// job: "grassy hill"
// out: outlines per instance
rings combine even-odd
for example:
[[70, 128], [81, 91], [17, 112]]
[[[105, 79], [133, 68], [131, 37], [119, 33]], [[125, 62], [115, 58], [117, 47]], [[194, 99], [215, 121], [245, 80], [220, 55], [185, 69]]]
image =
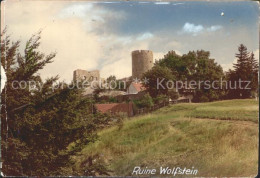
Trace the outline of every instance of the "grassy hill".
[[82, 150], [81, 154], [76, 157], [77, 165], [87, 156], [93, 154], [98, 154], [102, 155], [111, 171], [111, 175], [118, 175], [122, 176], [131, 175], [134, 167], [137, 166], [153, 168], [159, 168], [160, 166], [196, 168], [198, 172], [197, 176], [255, 176], [257, 172], [258, 140], [258, 102], [254, 100], [230, 100], [208, 103], [203, 103], [199, 104], [191, 103], [172, 105], [161, 109], [151, 114], [136, 117], [125, 120], [121, 129], [117, 126], [103, 130], [99, 133], [100, 137], [99, 141], [93, 144], [87, 146]]

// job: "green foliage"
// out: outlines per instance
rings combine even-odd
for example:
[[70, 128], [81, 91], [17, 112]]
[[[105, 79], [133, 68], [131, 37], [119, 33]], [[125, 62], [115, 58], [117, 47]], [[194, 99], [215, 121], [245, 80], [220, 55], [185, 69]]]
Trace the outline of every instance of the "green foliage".
[[134, 104], [139, 108], [149, 108], [153, 106], [154, 105], [152, 97], [148, 94], [150, 93], [146, 93], [142, 98], [138, 100], [134, 100]]
[[168, 96], [161, 94], [156, 97], [154, 98], [153, 99], [156, 104], [160, 104], [166, 102], [168, 100]]
[[[52, 176], [63, 175], [67, 171], [68, 174], [74, 174], [67, 169], [73, 164], [70, 160], [69, 157], [82, 149], [82, 146], [97, 140], [97, 136], [96, 131], [108, 123], [108, 117], [92, 114], [93, 108], [93, 100], [82, 97], [82, 90], [62, 82], [57, 83], [58, 77], [52, 77], [43, 82], [38, 73], [46, 64], [51, 63], [53, 58], [55, 57], [55, 53], [46, 55], [37, 50], [40, 44], [40, 33], [35, 34], [28, 40], [23, 54], [20, 53], [18, 49], [20, 42], [10, 43], [9, 36], [5, 36], [5, 30], [1, 35], [2, 39], [1, 52], [1, 61], [7, 76], [7, 83], [1, 95], [1, 119], [2, 127], [1, 131], [2, 143], [2, 150], [3, 172], [5, 175], [18, 176], [24, 175], [31, 176]], [[35, 82], [33, 91], [27, 86], [25, 89], [19, 88], [17, 83], [13, 85], [13, 81], [19, 82], [22, 81], [26, 82], [33, 81]], [[73, 142], [75, 146], [68, 147]]]
[[201, 118], [206, 118], [224, 120], [248, 121], [255, 123], [258, 123], [258, 116], [257, 118], [258, 112], [258, 101], [250, 99], [245, 99], [241, 100], [227, 100], [209, 103], [202, 104], [197, 106], [189, 112], [186, 112], [185, 115], [186, 117]]
[[[159, 60], [158, 65], [165, 67], [171, 70], [172, 75], [175, 76], [175, 81], [196, 81], [197, 85], [201, 81], [206, 81], [208, 80], [212, 82], [216, 80], [220, 81], [224, 76], [224, 74], [221, 66], [216, 63], [215, 60], [210, 58], [210, 52], [202, 50], [195, 51], [191, 51], [188, 53], [181, 56], [177, 55], [174, 51], [171, 51], [166, 54], [163, 59]], [[177, 91], [182, 94], [189, 92], [194, 95], [193, 102], [199, 102], [205, 101], [213, 101], [222, 98], [224, 94], [221, 89], [217, 90], [217, 89], [210, 89], [206, 89], [205, 85], [203, 82], [200, 87], [196, 87], [193, 92], [188, 90], [184, 88]]]
[[109, 97], [109, 102], [112, 103], [116, 103], [117, 101], [118, 100], [114, 97]]
[[116, 83], [117, 83], [116, 87], [117, 86], [116, 88], [117, 90], [126, 91], [128, 86], [130, 85], [130, 82], [122, 81], [117, 80]]
[[[228, 98], [248, 98], [255, 95], [258, 91], [257, 92], [258, 86], [258, 63], [254, 56], [253, 51], [251, 54], [247, 51], [247, 47], [242, 44], [238, 47], [238, 53], [236, 53], [237, 62], [234, 66], [234, 70], [230, 70], [227, 75], [229, 80], [231, 81], [232, 88], [236, 87], [236, 89], [229, 89], [228, 92]], [[239, 85], [239, 80], [244, 81], [250, 81], [250, 83], [248, 86], [247, 85], [247, 82], [243, 82]], [[249, 89], [245, 89], [246, 85]]]
[[[195, 51], [191, 51], [181, 56], [176, 54], [174, 51], [170, 51], [161, 59], [160, 59], [152, 69], [144, 74], [143, 78], [148, 78], [150, 83], [144, 84], [151, 96], [155, 97], [160, 94], [171, 95], [171, 94], [176, 95], [172, 92], [168, 92], [167, 86], [165, 89], [161, 88], [157, 89], [158, 79], [165, 78], [161, 85], [166, 86], [166, 82], [173, 79], [176, 81], [188, 82], [193, 81], [197, 83], [195, 89], [182, 88], [177, 91], [181, 94], [194, 94], [193, 102], [205, 102], [233, 98], [247, 98], [257, 95], [258, 81], [258, 63], [253, 54], [248, 52], [246, 47], [242, 44], [238, 47], [238, 52], [236, 55], [237, 59], [237, 64], [234, 64], [234, 70], [229, 71], [225, 77], [222, 67], [216, 63], [214, 59], [210, 58], [210, 52], [202, 50]], [[239, 80], [246, 81], [250, 81], [249, 89], [239, 89]], [[236, 89], [231, 89], [229, 83], [222, 82], [222, 86], [220, 82], [225, 80], [230, 81], [232, 87], [236, 86]], [[247, 83], [245, 82], [241, 84], [242, 88], [246, 87]], [[209, 81], [210, 89], [204, 81]], [[174, 87], [180, 87], [179, 85]], [[213, 81], [214, 83], [214, 89], [213, 86]]]
[[116, 78], [114, 75], [112, 75], [108, 77], [106, 82], [107, 82], [109, 86], [108, 85], [109, 89], [113, 89], [117, 87]]
[[118, 130], [121, 130], [123, 128], [124, 122], [123, 121], [125, 117], [128, 117], [122, 113], [119, 113], [119, 115], [117, 115], [116, 120], [117, 118], [116, 123], [117, 127], [118, 125]]
[[190, 70], [191, 68], [192, 70], [192, 62], [195, 60], [191, 56], [182, 58], [182, 56], [176, 54], [175, 51], [169, 51], [164, 57], [164, 58], [159, 60], [157, 63], [161, 66], [162, 66], [166, 67], [170, 69], [173, 75], [174, 76], [179, 80], [183, 80], [187, 79], [188, 76], [189, 78]]
[[[167, 67], [163, 66], [161, 66], [157, 64], [150, 70], [143, 74], [143, 81], [145, 78], [149, 80], [149, 82], [142, 84], [147, 88], [145, 89], [149, 92], [150, 96], [155, 97], [160, 94], [167, 94], [168, 90], [168, 88], [166, 87], [167, 82], [174, 79], [174, 77], [171, 72]], [[161, 83], [163, 87], [158, 87], [157, 84], [162, 80], [163, 80]]]

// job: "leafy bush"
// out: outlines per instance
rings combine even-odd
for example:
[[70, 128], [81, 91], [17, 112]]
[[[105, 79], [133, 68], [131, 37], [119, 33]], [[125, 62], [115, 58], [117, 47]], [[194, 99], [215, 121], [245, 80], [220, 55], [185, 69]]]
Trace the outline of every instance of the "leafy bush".
[[154, 105], [152, 97], [148, 94], [150, 93], [148, 93], [144, 95], [142, 99], [136, 100], [134, 100], [134, 104], [139, 108], [149, 108], [153, 106]]
[[167, 101], [168, 99], [169, 98], [165, 95], [158, 95], [155, 99], [154, 97], [154, 102], [157, 104], [159, 104]]

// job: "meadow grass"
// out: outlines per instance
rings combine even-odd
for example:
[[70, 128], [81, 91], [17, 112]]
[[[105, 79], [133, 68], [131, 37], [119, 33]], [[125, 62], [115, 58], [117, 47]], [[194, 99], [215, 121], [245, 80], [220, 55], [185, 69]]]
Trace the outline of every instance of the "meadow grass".
[[115, 126], [99, 132], [99, 141], [86, 146], [75, 160], [78, 163], [88, 155], [97, 154], [102, 154], [110, 170], [112, 170], [111, 175], [124, 176], [131, 176], [134, 166], [148, 167], [157, 169], [161, 166], [172, 167], [180, 167], [195, 168], [199, 170], [197, 176], [254, 176], [257, 174], [258, 138], [258, 102], [253, 100], [229, 100], [216, 102], [198, 104], [190, 103], [173, 105], [162, 108], [151, 114], [140, 116], [125, 120], [121, 129]]
[[206, 103], [200, 104], [191, 111], [186, 113], [186, 116], [190, 117], [201, 118], [208, 118], [226, 120], [232, 120], [251, 121], [257, 123], [258, 123], [258, 116], [257, 118], [258, 112], [258, 101], [252, 100], [231, 100], [233, 101], [227, 100], [229, 101], [222, 101], [210, 103]]

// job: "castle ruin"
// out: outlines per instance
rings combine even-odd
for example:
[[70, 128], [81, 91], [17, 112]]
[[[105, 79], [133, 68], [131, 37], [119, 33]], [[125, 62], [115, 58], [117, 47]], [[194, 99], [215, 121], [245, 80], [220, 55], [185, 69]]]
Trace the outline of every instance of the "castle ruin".
[[134, 50], [136, 51], [132, 51], [132, 78], [135, 79], [135, 78], [139, 79], [143, 76], [141, 75], [146, 72], [152, 68], [154, 64], [153, 61], [153, 52], [149, 50]]
[[[132, 78], [135, 79], [141, 79], [142, 75], [153, 67], [154, 64], [153, 59], [153, 52], [149, 50], [134, 50], [136, 51], [132, 51]], [[73, 80], [76, 81], [80, 81], [78, 80], [85, 81], [89, 81], [100, 80], [100, 74], [99, 70], [88, 71], [86, 70], [78, 69], [73, 72]]]
[[98, 80], [100, 79], [100, 75], [99, 70], [97, 70], [89, 71], [85, 70], [78, 69], [74, 71], [73, 74], [73, 80], [75, 81], [82, 80], [91, 81]]

